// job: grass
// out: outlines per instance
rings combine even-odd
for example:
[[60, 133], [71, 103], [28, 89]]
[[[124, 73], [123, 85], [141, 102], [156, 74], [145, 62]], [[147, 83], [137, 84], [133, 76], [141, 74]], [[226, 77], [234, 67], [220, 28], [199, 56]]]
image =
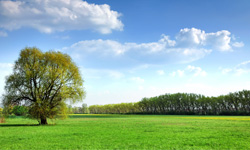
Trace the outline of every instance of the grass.
[[157, 115], [71, 115], [69, 119], [50, 121], [51, 125], [45, 126], [37, 126], [37, 122], [33, 120], [22, 118], [14, 118], [6, 119], [7, 123], [0, 124], [0, 149], [250, 149], [250, 117], [214, 116], [179, 116]]

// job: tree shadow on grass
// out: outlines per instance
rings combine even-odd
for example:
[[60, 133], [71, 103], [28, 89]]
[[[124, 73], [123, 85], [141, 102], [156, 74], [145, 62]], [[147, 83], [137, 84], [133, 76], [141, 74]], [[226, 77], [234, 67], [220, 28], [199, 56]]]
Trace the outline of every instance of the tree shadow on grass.
[[26, 127], [33, 126], [39, 126], [39, 124], [6, 124], [2, 123], [4, 124], [0, 124], [0, 127], [23, 127], [28, 126]]

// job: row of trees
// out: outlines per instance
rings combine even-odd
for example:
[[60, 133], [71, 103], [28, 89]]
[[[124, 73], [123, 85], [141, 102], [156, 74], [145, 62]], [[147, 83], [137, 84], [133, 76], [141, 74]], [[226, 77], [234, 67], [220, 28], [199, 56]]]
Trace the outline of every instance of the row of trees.
[[226, 95], [222, 95], [217, 97], [208, 97], [203, 95], [197, 94], [180, 93], [172, 94], [167, 94], [149, 98], [144, 98], [140, 101], [136, 103], [106, 104], [108, 105], [93, 105], [89, 107], [90, 113], [95, 114], [172, 114], [195, 115], [250, 115], [250, 91], [245, 90], [233, 93], [230, 93]]
[[68, 111], [67, 109], [68, 113], [69, 114], [88, 114], [89, 112], [89, 108], [88, 110], [87, 104], [83, 103], [82, 106], [83, 107], [73, 107], [70, 105], [68, 105]]
[[119, 104], [113, 104], [99, 105], [95, 105], [89, 106], [89, 112], [92, 114], [127, 114], [129, 113], [134, 114], [140, 112], [139, 110], [139, 106], [138, 103], [123, 103]]

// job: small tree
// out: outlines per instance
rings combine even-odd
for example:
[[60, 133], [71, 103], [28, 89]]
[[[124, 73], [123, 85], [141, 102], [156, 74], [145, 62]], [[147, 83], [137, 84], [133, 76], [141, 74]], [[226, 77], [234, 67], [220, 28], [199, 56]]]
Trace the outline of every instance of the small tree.
[[47, 124], [47, 118], [53, 118], [59, 114], [65, 114], [67, 108], [65, 102], [69, 100], [73, 103], [80, 101], [84, 98], [85, 93], [83, 87], [83, 80], [80, 74], [79, 69], [68, 55], [58, 52], [51, 51], [43, 53], [38, 48], [32, 47], [34, 48], [26, 48], [22, 50], [18, 59], [15, 63], [14, 67], [13, 72], [6, 80], [5, 93], [3, 96], [3, 103], [5, 107], [13, 104], [17, 105], [23, 103], [28, 107], [28, 112], [30, 117], [38, 120], [39, 124]]

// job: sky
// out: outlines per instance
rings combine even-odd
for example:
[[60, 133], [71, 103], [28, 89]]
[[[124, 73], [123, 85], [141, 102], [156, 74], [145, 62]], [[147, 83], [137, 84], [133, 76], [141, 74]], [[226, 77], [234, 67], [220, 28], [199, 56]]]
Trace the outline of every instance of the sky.
[[26, 47], [36, 47], [44, 52], [51, 50], [60, 51], [69, 55], [80, 69], [84, 83], [86, 97], [83, 102], [88, 105], [101, 104], [112, 104], [126, 102], [138, 102], [144, 97], [152, 97], [167, 93], [173, 93], [182, 92], [202, 94], [208, 96], [218, 96], [245, 89], [250, 90], [250, 19], [250, 0], [188, 0], [91, 0], [87, 1], [77, 0], [0, 0], [0, 94], [4, 94], [5, 77], [11, 74], [13, 65], [18, 58], [21, 50]]

